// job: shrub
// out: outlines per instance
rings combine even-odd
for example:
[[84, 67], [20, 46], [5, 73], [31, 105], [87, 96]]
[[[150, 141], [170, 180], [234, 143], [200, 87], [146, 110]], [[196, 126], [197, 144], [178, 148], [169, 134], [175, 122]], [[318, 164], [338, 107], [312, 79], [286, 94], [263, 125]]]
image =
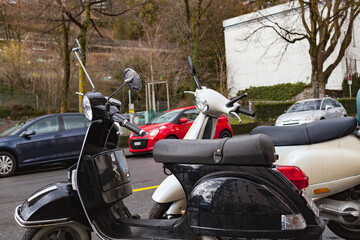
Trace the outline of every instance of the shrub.
[[26, 117], [28, 117], [36, 115], [35, 112], [36, 112], [32, 106], [24, 104], [17, 104], [10, 107], [10, 115], [12, 119], [20, 119]]
[[357, 113], [356, 104], [356, 98], [343, 98], [341, 99], [337, 99], [343, 106], [346, 110], [348, 115], [355, 115]]
[[239, 124], [231, 125], [233, 132], [234, 137], [236, 135], [238, 135], [249, 134], [255, 127], [260, 126], [266, 125], [271, 126], [275, 125], [274, 124], [274, 122], [258, 122], [254, 123], [249, 123]]
[[284, 113], [284, 111], [288, 109], [294, 102], [292, 101], [290, 102], [279, 102], [273, 103], [259, 102], [254, 104], [255, 116], [258, 121], [264, 121], [273, 120], [277, 118], [279, 116]]
[[9, 107], [1, 106], [0, 107], [0, 118], [5, 118], [9, 116], [11, 112], [10, 108]]
[[[356, 97], [356, 95], [358, 91], [360, 88], [360, 77], [358, 73], [356, 73], [352, 75], [352, 83], [351, 87], [352, 97]], [[345, 77], [342, 84], [343, 96], [345, 97], [349, 97], [349, 90], [348, 79], [346, 78]]]
[[243, 93], [248, 93], [248, 99], [255, 100], [281, 101], [283, 101], [288, 100], [300, 93], [306, 88], [311, 86], [304, 83], [300, 83], [292, 84], [288, 83], [286, 84], [279, 84], [271, 86], [254, 87], [250, 87], [249, 89], [242, 90], [238, 92], [238, 96], [239, 95]]

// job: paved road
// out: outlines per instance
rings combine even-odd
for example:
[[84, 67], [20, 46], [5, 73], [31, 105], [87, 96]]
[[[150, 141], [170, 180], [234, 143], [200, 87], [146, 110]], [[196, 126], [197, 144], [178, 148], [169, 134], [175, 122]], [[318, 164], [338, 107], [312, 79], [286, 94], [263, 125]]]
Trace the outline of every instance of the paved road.
[[[14, 219], [13, 214], [15, 207], [20, 204], [29, 196], [38, 189], [50, 183], [58, 181], [66, 180], [66, 170], [62, 169], [56, 169], [54, 170], [37, 172], [35, 173], [23, 173], [12, 177], [0, 179], [0, 240], [12, 240], [21, 239], [25, 231], [25, 230], [17, 225]], [[164, 178], [162, 167], [160, 164], [155, 163], [151, 157], [132, 157], [134, 158], [129, 158], [128, 163], [135, 189], [158, 185]], [[154, 190], [147, 190], [145, 191], [134, 192], [126, 201], [126, 203], [132, 213], [137, 213], [145, 219], [153, 204], [151, 197]], [[333, 239], [337, 240], [342, 238], [335, 237], [337, 236], [327, 229], [323, 235], [323, 239]], [[94, 234], [93, 236], [93, 240], [100, 240]]]

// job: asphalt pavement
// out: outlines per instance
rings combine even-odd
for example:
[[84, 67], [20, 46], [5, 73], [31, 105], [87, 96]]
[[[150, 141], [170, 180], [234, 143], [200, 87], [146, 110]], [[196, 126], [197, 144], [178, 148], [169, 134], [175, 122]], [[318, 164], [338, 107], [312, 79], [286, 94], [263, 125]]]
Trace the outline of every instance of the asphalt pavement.
[[[66, 181], [67, 177], [67, 173], [65, 169], [53, 169], [37, 171], [33, 170], [25, 173], [24, 172], [11, 177], [0, 179], [0, 240], [12, 240], [21, 239], [26, 230], [18, 226], [14, 219], [14, 211], [15, 207], [23, 203], [29, 196], [42, 187], [48, 184], [59, 181]], [[133, 156], [128, 159], [128, 164], [135, 190], [159, 185], [166, 176], [164, 175], [162, 165], [154, 162], [151, 156]], [[138, 214], [143, 218], [147, 218], [154, 201], [150, 198], [155, 189], [146, 190], [134, 192], [130, 197], [125, 200], [125, 203], [133, 214]], [[323, 239], [341, 240], [342, 239], [333, 234], [330, 230], [326, 229], [323, 235]], [[93, 240], [99, 240], [99, 238], [93, 234]]]

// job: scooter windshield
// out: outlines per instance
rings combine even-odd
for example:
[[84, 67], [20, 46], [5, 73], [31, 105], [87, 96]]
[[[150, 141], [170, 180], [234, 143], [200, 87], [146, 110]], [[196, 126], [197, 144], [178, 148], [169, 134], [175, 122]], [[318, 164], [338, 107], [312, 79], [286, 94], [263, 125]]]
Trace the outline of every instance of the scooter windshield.
[[103, 191], [107, 191], [113, 189], [126, 183], [131, 181], [126, 160], [123, 151], [119, 150], [120, 151], [111, 151], [99, 154], [93, 158], [98, 172], [101, 185]]
[[131, 178], [129, 173], [125, 155], [123, 150], [117, 148], [119, 138], [118, 137], [116, 128], [111, 123], [97, 122], [93, 122], [90, 126], [86, 135], [77, 168], [77, 177], [76, 186], [81, 200], [91, 223], [99, 214], [99, 209], [107, 208], [112, 204], [132, 194], [132, 189]]

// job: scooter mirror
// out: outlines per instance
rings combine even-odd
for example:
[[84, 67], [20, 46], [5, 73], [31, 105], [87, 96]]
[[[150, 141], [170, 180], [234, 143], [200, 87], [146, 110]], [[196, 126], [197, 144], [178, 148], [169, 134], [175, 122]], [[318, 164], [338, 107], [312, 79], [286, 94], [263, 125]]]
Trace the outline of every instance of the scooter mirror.
[[190, 56], [188, 56], [188, 63], [190, 70], [190, 72], [194, 79], [197, 87], [197, 89], [202, 89], [201, 85], [200, 85], [199, 81], [196, 76], [196, 71], [194, 65]]
[[196, 76], [196, 71], [191, 58], [192, 57], [188, 56], [188, 63], [190, 70], [190, 72], [193, 77]]
[[124, 79], [127, 84], [131, 89], [136, 91], [140, 90], [142, 86], [142, 82], [139, 75], [133, 69], [129, 68], [126, 68], [124, 74]]

